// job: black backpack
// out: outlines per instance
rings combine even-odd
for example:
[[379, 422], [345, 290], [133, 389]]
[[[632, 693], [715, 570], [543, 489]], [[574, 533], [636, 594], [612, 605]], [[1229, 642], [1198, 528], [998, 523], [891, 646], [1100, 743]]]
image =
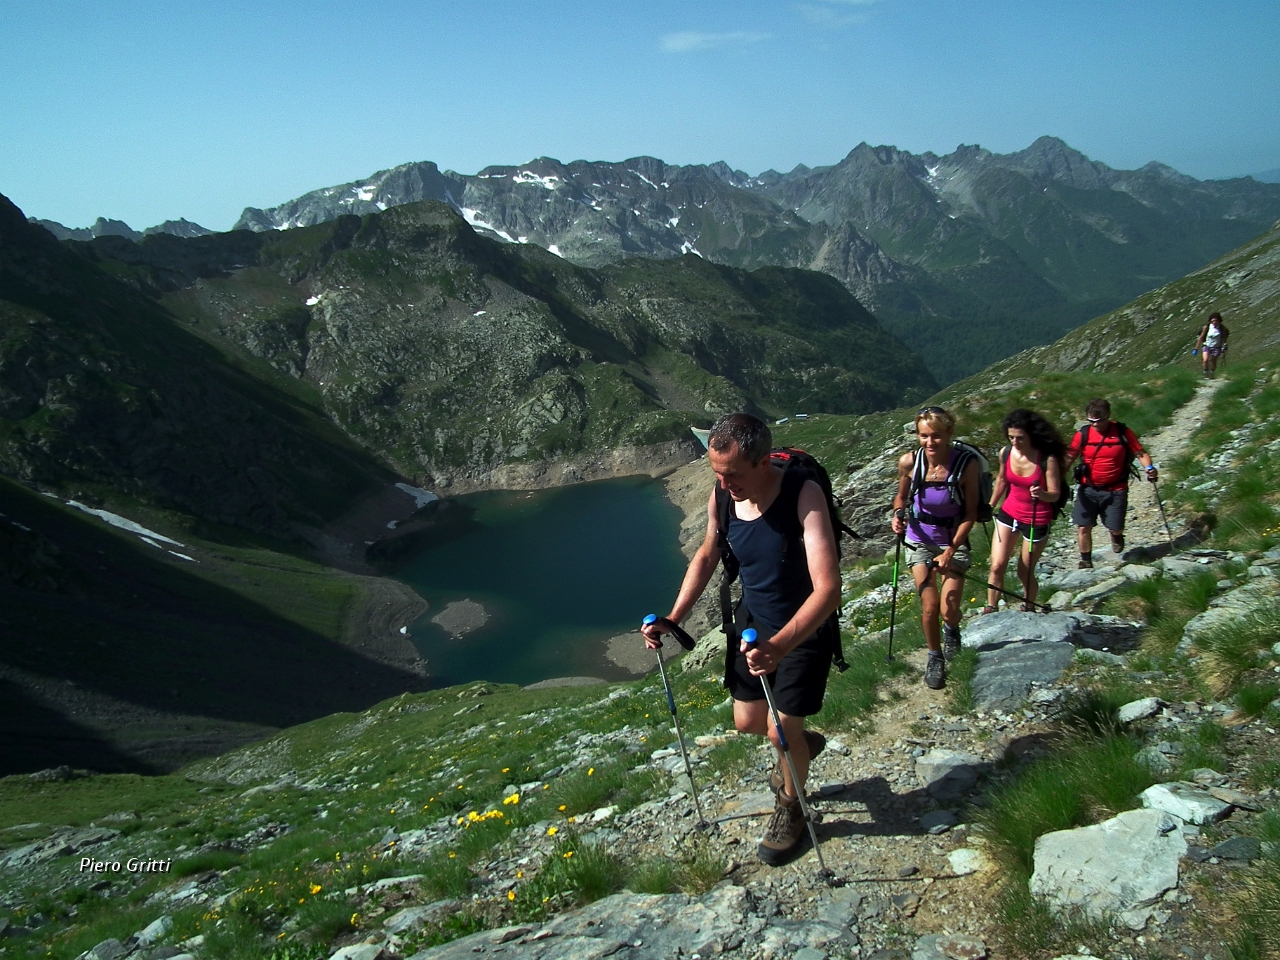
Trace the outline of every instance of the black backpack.
[[[1128, 444], [1126, 435], [1129, 429], [1123, 422], [1113, 421], [1113, 425], [1117, 429], [1119, 441], [1125, 451], [1125, 462], [1123, 476], [1130, 479], [1137, 478], [1139, 474], [1135, 465], [1136, 453]], [[1087, 430], [1078, 430], [1076, 434], [1081, 440], [1080, 459], [1073, 467], [1073, 478], [1077, 484], [1088, 485], [1090, 479], [1087, 453], [1089, 445], [1084, 442], [1087, 436]], [[1100, 451], [1108, 437], [1104, 436], [1095, 446], [1095, 454]]]
[[[977, 523], [988, 524], [992, 518], [991, 498], [994, 488], [994, 479], [988, 459], [979, 449], [964, 441], [952, 441], [952, 448], [959, 453], [954, 468], [949, 473], [946, 483], [951, 501], [965, 507], [961, 479], [970, 462], [976, 460], [979, 470], [979, 499], [977, 515]], [[927, 459], [924, 448], [920, 446], [915, 453], [908, 502], [908, 509], [912, 515], [941, 526], [952, 526], [960, 522], [952, 518], [942, 520], [918, 513], [915, 506], [918, 492], [923, 484], [927, 469]]]
[[[733, 553], [727, 536], [731, 504], [730, 494], [717, 483], [715, 497], [719, 548], [724, 571], [720, 588], [720, 600], [723, 629], [727, 640], [726, 674], [737, 651], [739, 634], [737, 629], [735, 613], [730, 594], [730, 586], [737, 579], [740, 565]], [[806, 480], [813, 480], [823, 492], [834, 534], [837, 558], [841, 557], [841, 533], [857, 538], [858, 534], [844, 523], [832, 487], [828, 472], [813, 456], [798, 448], [785, 447], [772, 450], [769, 457], [774, 464], [783, 467], [788, 474], [797, 473]], [[843, 656], [838, 619], [840, 612], [838, 607], [817, 632], [826, 632], [833, 649], [833, 662], [841, 673], [849, 668]], [[803, 531], [794, 509], [786, 514], [794, 524], [793, 538], [802, 541]], [[795, 489], [803, 489], [803, 481]]]

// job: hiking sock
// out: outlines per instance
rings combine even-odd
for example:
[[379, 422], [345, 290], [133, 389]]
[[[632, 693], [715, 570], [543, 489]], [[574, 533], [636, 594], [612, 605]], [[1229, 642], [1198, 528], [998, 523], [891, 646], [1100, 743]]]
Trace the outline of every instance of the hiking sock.
[[1079, 569], [1089, 569], [1093, 567], [1091, 553], [1085, 553], [1080, 553], [1079, 565]]

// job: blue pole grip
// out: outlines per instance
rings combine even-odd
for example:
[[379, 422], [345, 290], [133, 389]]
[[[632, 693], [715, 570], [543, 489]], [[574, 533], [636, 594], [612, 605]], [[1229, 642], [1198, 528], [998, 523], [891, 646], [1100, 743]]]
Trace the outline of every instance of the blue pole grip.
[[656, 622], [658, 618], [656, 614], [649, 614], [644, 617], [642, 621], [642, 625], [651, 625]]
[[742, 632], [741, 639], [749, 646], [758, 642], [758, 632], [753, 628], [748, 628]]

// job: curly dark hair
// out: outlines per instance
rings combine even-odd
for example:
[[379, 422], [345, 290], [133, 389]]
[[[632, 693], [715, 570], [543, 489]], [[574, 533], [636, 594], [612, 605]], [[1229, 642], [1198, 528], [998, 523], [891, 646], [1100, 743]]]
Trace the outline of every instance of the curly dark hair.
[[1025, 408], [1018, 408], [1009, 412], [1002, 421], [1002, 429], [1007, 432], [1011, 428], [1016, 428], [1025, 432], [1030, 439], [1031, 446], [1043, 456], [1062, 458], [1066, 451], [1066, 446], [1057, 429], [1044, 416]]

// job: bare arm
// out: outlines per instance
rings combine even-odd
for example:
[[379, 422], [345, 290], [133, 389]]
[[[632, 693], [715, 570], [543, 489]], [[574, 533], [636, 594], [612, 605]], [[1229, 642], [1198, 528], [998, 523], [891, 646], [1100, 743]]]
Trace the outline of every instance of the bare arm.
[[898, 463], [898, 488], [893, 501], [894, 515], [891, 521], [891, 527], [894, 533], [900, 536], [905, 533], [906, 527], [905, 521], [898, 518], [898, 511], [907, 508], [910, 494], [910, 477], [914, 464], [914, 456], [911, 452], [902, 455]]
[[746, 643], [742, 646], [752, 673], [758, 675], [771, 672], [785, 655], [814, 633], [839, 605], [841, 586], [835, 540], [824, 495], [816, 483], [808, 480], [802, 488], [798, 500], [798, 516], [801, 522], [808, 569], [813, 587], [813, 591], [792, 618], [769, 641], [760, 643], [748, 650]]
[[[715, 489], [713, 488], [707, 506], [708, 521], [704, 540], [690, 561], [676, 599], [666, 618], [677, 624], [685, 618], [705, 589], [720, 560], [720, 551], [718, 543], [718, 523], [715, 506]], [[656, 649], [659, 645], [659, 638], [663, 632], [656, 624], [642, 627], [641, 631], [645, 638], [647, 648]]]
[[1039, 501], [1056, 502], [1062, 490], [1062, 469], [1060, 459], [1055, 456], [1050, 456], [1044, 461], [1043, 468], [1045, 480], [1044, 489], [1035, 484], [1030, 488], [1029, 493], [1032, 498]]
[[1005, 465], [1007, 457], [1011, 455], [1011, 450], [1007, 453], [1002, 451], [997, 458], [997, 469], [994, 476], [993, 490], [990, 505], [995, 510], [1008, 492], [1008, 483], [1005, 473]]

